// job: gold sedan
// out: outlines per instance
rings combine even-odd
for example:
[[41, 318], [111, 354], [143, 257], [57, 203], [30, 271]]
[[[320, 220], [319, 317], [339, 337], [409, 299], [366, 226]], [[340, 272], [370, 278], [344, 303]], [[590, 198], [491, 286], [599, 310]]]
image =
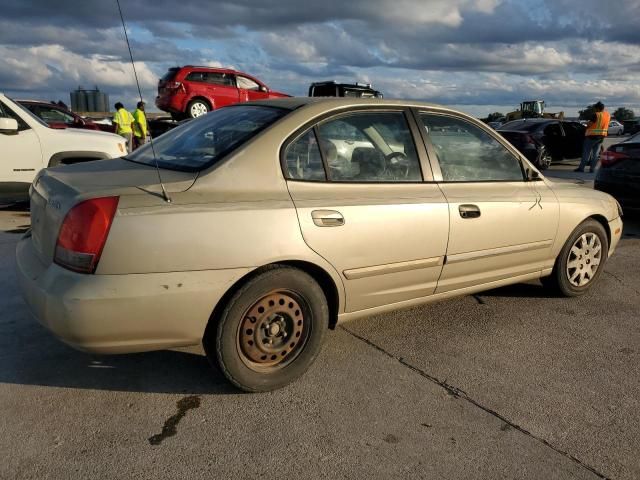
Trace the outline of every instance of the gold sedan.
[[622, 235], [620, 208], [610, 195], [573, 185], [553, 183], [544, 177], [504, 139], [473, 118], [450, 109], [421, 103], [382, 100], [290, 98], [225, 107], [178, 127], [126, 157], [42, 170], [30, 190], [32, 227], [17, 246], [19, 278], [24, 297], [38, 320], [66, 343], [83, 350], [102, 353], [124, 353], [200, 344], [233, 384], [249, 392], [281, 388], [304, 373], [319, 353], [327, 329], [352, 319], [537, 278], [567, 297], [584, 294], [594, 285]]

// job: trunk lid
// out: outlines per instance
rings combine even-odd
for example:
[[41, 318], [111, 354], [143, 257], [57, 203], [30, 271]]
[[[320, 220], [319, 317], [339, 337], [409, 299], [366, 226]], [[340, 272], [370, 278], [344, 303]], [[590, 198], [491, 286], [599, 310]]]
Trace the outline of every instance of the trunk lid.
[[[120, 159], [110, 159], [82, 163], [42, 170], [35, 179], [30, 191], [31, 213], [31, 235], [35, 249], [43, 262], [47, 265], [53, 261], [56, 242], [61, 225], [68, 211], [79, 202], [91, 198], [110, 196], [139, 195], [148, 195], [158, 197], [161, 193], [157, 170], [150, 166], [138, 164]], [[184, 191], [191, 187], [197, 177], [197, 173], [175, 171], [160, 169], [163, 182], [168, 193], [175, 193]]]

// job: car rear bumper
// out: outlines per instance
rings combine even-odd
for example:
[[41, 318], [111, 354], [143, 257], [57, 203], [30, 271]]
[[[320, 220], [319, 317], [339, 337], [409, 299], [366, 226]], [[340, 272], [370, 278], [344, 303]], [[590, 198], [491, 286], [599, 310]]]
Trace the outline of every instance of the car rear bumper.
[[179, 91], [172, 94], [165, 94], [157, 96], [155, 100], [156, 107], [163, 111], [177, 113], [182, 113], [186, 110], [187, 97], [185, 93]]
[[54, 264], [44, 265], [36, 254], [31, 238], [28, 234], [19, 241], [16, 252], [19, 284], [25, 300], [36, 319], [64, 342], [77, 349], [97, 353], [127, 353], [198, 344], [202, 339], [208, 321], [214, 307], [230, 286], [250, 270], [246, 268], [208, 271], [113, 275], [91, 275], [75, 273]]
[[594, 185], [595, 189], [609, 194], [615, 198], [621, 205], [625, 209], [640, 209], [640, 186], [636, 185], [635, 182], [628, 181], [624, 182], [609, 178], [596, 178]]

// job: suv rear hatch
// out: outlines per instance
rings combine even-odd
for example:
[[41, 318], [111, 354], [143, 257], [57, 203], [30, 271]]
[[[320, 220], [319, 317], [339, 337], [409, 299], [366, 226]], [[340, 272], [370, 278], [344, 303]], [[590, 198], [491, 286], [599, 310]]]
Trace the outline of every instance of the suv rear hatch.
[[162, 95], [166, 93], [169, 93], [176, 89], [180, 87], [181, 83], [174, 81], [177, 75], [181, 68], [179, 67], [174, 67], [168, 69], [164, 76], [159, 80], [158, 85], [158, 95]]
[[[109, 159], [100, 161], [88, 162], [42, 170], [36, 178], [30, 190], [31, 234], [34, 247], [40, 259], [47, 266], [53, 261], [59, 231], [66, 215], [73, 206], [86, 199], [101, 197], [130, 195], [149, 196], [149, 202], [164, 202], [160, 199], [161, 189], [158, 179], [158, 171], [152, 167], [119, 159]], [[161, 176], [167, 192], [174, 193], [185, 191], [192, 186], [197, 176], [195, 172], [183, 172], [161, 169]]]

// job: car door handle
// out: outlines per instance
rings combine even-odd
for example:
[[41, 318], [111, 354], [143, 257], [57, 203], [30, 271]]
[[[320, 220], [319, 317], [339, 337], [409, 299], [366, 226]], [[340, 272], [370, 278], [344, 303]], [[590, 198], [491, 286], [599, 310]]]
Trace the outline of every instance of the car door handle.
[[315, 210], [311, 212], [311, 216], [315, 225], [322, 227], [331, 227], [342, 226], [345, 222], [344, 218], [340, 212], [332, 210]]
[[478, 206], [474, 205], [467, 204], [459, 205], [459, 212], [460, 216], [464, 219], [477, 218], [481, 216], [481, 212]]

